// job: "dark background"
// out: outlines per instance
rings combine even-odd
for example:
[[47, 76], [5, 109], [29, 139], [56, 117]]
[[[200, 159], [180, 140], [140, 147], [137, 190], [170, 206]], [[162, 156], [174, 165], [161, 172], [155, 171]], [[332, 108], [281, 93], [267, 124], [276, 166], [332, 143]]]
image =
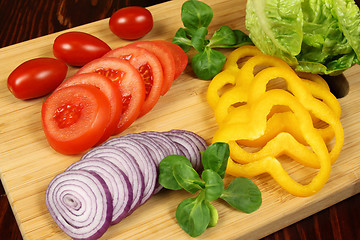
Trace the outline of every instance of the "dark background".
[[[117, 9], [127, 6], [141, 6], [146, 7], [166, 1], [164, 0], [52, 0], [0, 0], [0, 7], [0, 47], [4, 47], [38, 37], [95, 21], [110, 17]], [[348, 199], [292, 225], [264, 238], [264, 240], [294, 240], [298, 239], [321, 240], [342, 239], [347, 240], [360, 239], [360, 193]], [[0, 189], [0, 240], [21, 240], [22, 238], [4, 190], [1, 184]]]

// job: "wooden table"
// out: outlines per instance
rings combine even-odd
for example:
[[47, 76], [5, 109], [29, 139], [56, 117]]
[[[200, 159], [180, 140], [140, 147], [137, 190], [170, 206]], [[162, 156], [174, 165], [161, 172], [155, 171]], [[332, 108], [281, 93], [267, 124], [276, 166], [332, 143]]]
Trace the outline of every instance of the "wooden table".
[[[0, 47], [4, 47], [38, 37], [102, 19], [110, 17], [113, 12], [118, 9], [127, 6], [133, 5], [148, 6], [163, 2], [166, 0], [66, 0], [56, 0], [52, 1], [42, 0], [2, 0], [0, 3], [0, 21], [3, 25], [0, 29]], [[360, 193], [352, 197], [287, 227], [264, 238], [268, 240], [275, 239], [359, 239], [360, 233]], [[0, 192], [0, 239], [18, 240], [22, 238], [3, 187], [1, 185]]]

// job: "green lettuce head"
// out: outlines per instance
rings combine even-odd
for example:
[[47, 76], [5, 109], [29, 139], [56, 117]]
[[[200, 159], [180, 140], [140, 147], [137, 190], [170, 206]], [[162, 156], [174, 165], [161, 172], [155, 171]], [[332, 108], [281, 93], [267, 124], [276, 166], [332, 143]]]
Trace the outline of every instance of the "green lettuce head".
[[285, 61], [297, 71], [316, 73], [316, 74], [337, 75], [354, 65], [359, 63], [360, 55], [360, 13], [359, 9], [353, 0], [248, 0], [246, 10], [246, 27], [249, 31], [249, 35], [254, 44], [264, 53], [281, 58]]

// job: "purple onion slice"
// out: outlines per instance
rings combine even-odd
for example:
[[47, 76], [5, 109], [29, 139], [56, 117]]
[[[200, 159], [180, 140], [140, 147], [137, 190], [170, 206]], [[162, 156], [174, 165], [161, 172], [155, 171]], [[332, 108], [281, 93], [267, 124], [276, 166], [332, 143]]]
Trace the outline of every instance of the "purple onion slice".
[[144, 178], [144, 182], [145, 186], [143, 195], [142, 199], [140, 203], [141, 204], [145, 203], [152, 195], [155, 189], [158, 174], [156, 165], [149, 152], [147, 148], [143, 145], [138, 143], [134, 140], [130, 138], [119, 137], [110, 139], [103, 143], [104, 146], [111, 146], [119, 148], [124, 150], [128, 153], [132, 155], [137, 162], [140, 170]]
[[[175, 133], [180, 134], [184, 137], [188, 138], [189, 140], [195, 144], [199, 152], [204, 152], [208, 146], [206, 142], [202, 137], [195, 133], [187, 130], [178, 129], [174, 129], [167, 132], [171, 133]], [[196, 163], [198, 165], [194, 168], [200, 171], [202, 167], [201, 158], [201, 153], [200, 156], [200, 157]]]
[[179, 133], [187, 137], [197, 146], [199, 151], [201, 152], [205, 151], [208, 146], [208, 145], [204, 139], [202, 137], [195, 133], [187, 130], [178, 129], [175, 129], [168, 131], [171, 132]]
[[170, 138], [170, 139], [176, 143], [184, 156], [189, 159], [193, 166], [195, 170], [199, 170], [201, 166], [201, 155], [196, 145], [188, 138], [182, 135], [181, 133], [173, 132], [167, 131], [169, 132], [163, 132], [163, 134]]
[[45, 196], [45, 202], [50, 213], [57, 225], [68, 235], [73, 239], [84, 240], [91, 240], [100, 238], [106, 231], [110, 225], [113, 210], [111, 194], [104, 180], [98, 174], [83, 170], [72, 170], [61, 173], [54, 177], [48, 186]]
[[138, 165], [137, 161], [135, 161], [134, 157], [122, 149], [112, 146], [108, 146], [102, 145], [96, 147], [84, 154], [80, 161], [85, 160], [89, 158], [98, 157], [103, 158], [113, 163], [117, 166], [128, 176], [131, 186], [133, 190], [133, 197], [131, 205], [128, 214], [129, 216], [140, 204], [141, 200], [143, 196], [145, 186], [144, 183], [144, 177], [141, 172]]
[[166, 149], [168, 149], [167, 152], [167, 156], [170, 155], [181, 155], [182, 153], [179, 148], [177, 144], [174, 142], [168, 137], [162, 133], [161, 132], [151, 131], [145, 131], [138, 134], [145, 135], [153, 139], [157, 144], [162, 146]]
[[111, 162], [102, 158], [89, 158], [84, 161], [78, 161], [74, 163], [66, 169], [66, 171], [73, 170], [84, 170], [94, 172], [98, 174], [105, 182], [108, 187], [112, 197], [113, 201], [113, 212], [111, 224], [115, 224], [121, 221], [125, 217], [126, 217], [130, 208], [133, 196], [132, 188], [128, 178], [125, 174], [121, 169]]
[[[120, 138], [127, 138], [131, 139], [137, 143], [137, 144], [142, 145], [146, 147], [155, 163], [157, 169], [158, 171], [158, 166], [162, 159], [169, 155], [167, 155], [169, 150], [163, 145], [159, 144], [156, 143], [151, 137], [147, 136], [144, 134], [135, 133], [131, 133], [123, 136]], [[158, 183], [158, 175], [157, 173], [156, 180], [156, 185], [153, 194], [155, 194], [159, 192], [163, 187]]]
[[162, 159], [168, 156], [168, 151], [169, 151], [165, 146], [164, 144], [157, 144], [157, 142], [149, 136], [144, 135], [146, 134], [134, 133], [133, 133], [122, 136], [122, 138], [129, 138], [135, 141], [139, 144], [145, 146], [148, 150], [152, 158], [156, 165], [157, 166], [158, 166]]

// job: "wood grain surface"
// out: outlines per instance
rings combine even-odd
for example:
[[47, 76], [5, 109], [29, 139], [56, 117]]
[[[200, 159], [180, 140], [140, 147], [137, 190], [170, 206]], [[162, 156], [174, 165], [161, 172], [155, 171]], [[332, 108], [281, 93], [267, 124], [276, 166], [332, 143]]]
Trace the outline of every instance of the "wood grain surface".
[[[79, 0], [65, 1], [14, 1], [6, 0], [0, 2], [0, 20], [7, 23], [0, 31], [1, 46], [5, 47], [16, 43], [21, 43], [1, 50], [0, 63], [3, 68], [0, 73], [1, 77], [0, 100], [2, 112], [0, 116], [1, 144], [0, 166], [1, 176], [5, 189], [0, 192], [0, 239], [22, 239], [12, 214], [13, 210], [25, 239], [68, 239], [54, 225], [44, 208], [41, 197], [48, 181], [54, 176], [55, 170], [59, 172], [76, 159], [72, 157], [61, 157], [49, 150], [37, 122], [40, 102], [38, 100], [21, 102], [11, 97], [4, 84], [11, 69], [24, 59], [41, 55], [51, 56], [49, 49], [53, 35], [27, 42], [24, 41], [109, 17], [116, 9], [128, 5], [149, 6], [163, 1], [83, 1]], [[221, 224], [207, 232], [201, 239], [236, 239], [243, 237], [274, 239], [356, 239], [360, 236], [359, 205], [359, 195], [351, 196], [359, 192], [359, 153], [355, 150], [359, 143], [359, 114], [358, 110], [360, 93], [358, 76], [360, 69], [355, 67], [346, 73], [350, 84], [350, 92], [348, 96], [340, 100], [343, 108], [343, 121], [348, 138], [339, 162], [339, 167], [335, 168], [331, 180], [320, 194], [308, 199], [300, 199], [289, 196], [276, 186], [271, 190], [260, 182], [268, 179], [272, 188], [273, 184], [269, 178], [255, 179], [264, 192], [264, 207], [253, 217], [244, 217], [227, 208], [222, 203], [215, 203], [221, 213]], [[196, 132], [210, 140], [214, 130], [211, 111], [204, 111], [205, 105], [200, 100], [206, 89], [206, 83], [195, 81], [189, 68], [185, 73], [169, 94], [150, 114], [130, 128], [127, 132], [138, 131], [150, 128], [154, 130], [165, 130], [171, 127], [187, 128]], [[137, 239], [161, 236], [165, 239], [186, 238], [178, 228], [174, 220], [166, 211], [172, 213], [179, 199], [184, 198], [183, 193], [173, 193], [165, 192], [153, 198], [130, 218], [114, 227], [105, 235], [103, 239]], [[176, 17], [180, 12], [181, 1], [171, 1], [151, 8], [158, 25], [147, 38], [158, 38], [171, 39], [173, 31], [182, 24], [175, 20], [169, 20], [167, 16]], [[212, 25], [212, 31], [223, 23], [230, 23], [232, 27], [243, 29], [244, 1], [205, 1], [214, 6], [215, 16], [219, 19]], [[122, 43], [105, 31], [98, 30], [107, 26], [102, 21], [78, 28], [102, 37], [114, 47]], [[201, 116], [196, 115], [194, 122], [185, 121], [195, 113], [184, 111], [191, 106], [194, 112], [205, 113]], [[176, 114], [165, 103], [174, 100], [178, 101]], [[162, 233], [160, 228], [168, 229], [171, 233], [161, 235], [153, 234], [157, 230]], [[323, 211], [319, 211], [349, 197], [350, 198]], [[52, 164], [40, 167], [39, 162], [44, 163], [53, 160]], [[242, 227], [247, 228], [248, 235], [243, 235]], [[317, 213], [299, 222], [296, 222], [314, 213]], [[164, 209], [164, 205], [168, 204], [168, 210]], [[171, 126], [168, 122], [169, 115], [171, 120]], [[164, 23], [171, 24], [176, 26], [168, 26]], [[188, 101], [182, 100], [185, 95]], [[159, 217], [148, 217], [154, 214]], [[44, 170], [52, 170], [51, 174]], [[238, 5], [231, 7], [234, 2]], [[203, 122], [198, 123], [199, 117]]]

